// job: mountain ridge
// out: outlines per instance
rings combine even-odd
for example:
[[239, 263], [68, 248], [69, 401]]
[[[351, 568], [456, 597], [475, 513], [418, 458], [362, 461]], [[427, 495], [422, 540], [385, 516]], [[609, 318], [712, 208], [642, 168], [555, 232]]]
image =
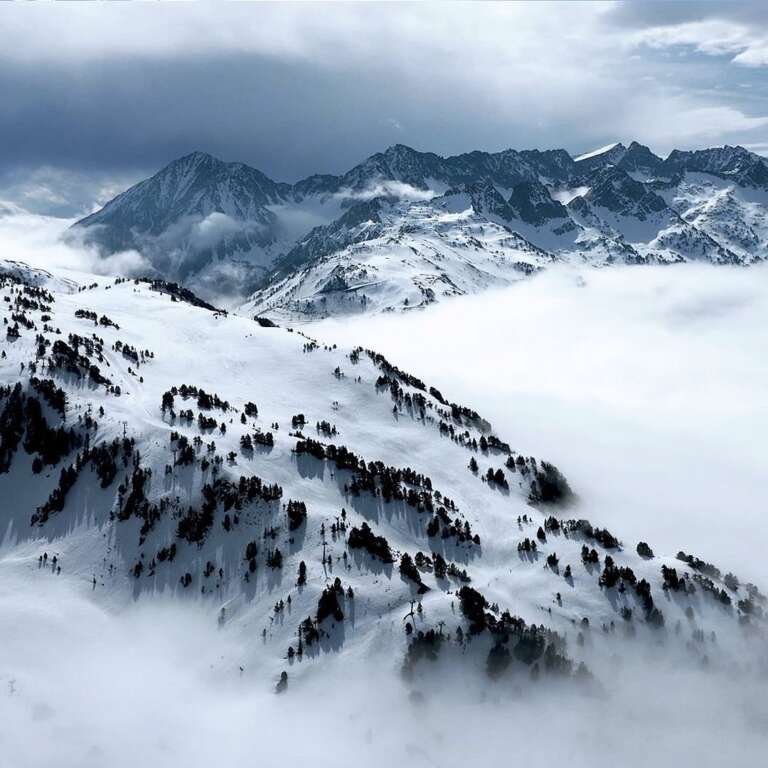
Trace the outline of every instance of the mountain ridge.
[[[204, 152], [189, 153], [110, 201], [102, 209], [75, 223], [70, 232], [105, 255], [121, 250], [137, 249], [146, 257], [158, 277], [184, 282], [207, 295], [258, 293], [268, 289], [288, 271], [342, 250], [360, 239], [358, 218], [378, 204], [412, 203], [415, 211], [436, 206], [446, 197], [492, 185], [500, 198], [486, 211], [500, 224], [558, 260], [582, 260], [613, 264], [595, 254], [618, 251], [635, 254], [628, 261], [639, 263], [704, 259], [719, 263], [747, 264], [767, 257], [768, 233], [760, 215], [768, 198], [768, 166], [765, 159], [739, 146], [689, 151], [673, 150], [664, 160], [636, 140], [626, 146], [619, 142], [575, 159], [564, 150], [507, 150], [491, 153], [478, 150], [446, 157], [397, 144], [375, 154], [341, 175], [312, 175], [293, 184], [277, 182], [247, 164], [222, 161]], [[728, 189], [744, 230], [735, 250], [725, 222], [715, 221], [723, 208], [706, 204]], [[405, 218], [397, 225], [398, 232], [410, 225]], [[369, 227], [363, 240], [371, 240], [375, 230]]]
[[214, 308], [166, 284], [91, 276], [73, 292], [56, 283], [57, 277], [22, 270], [0, 273], [7, 341], [0, 364], [0, 489], [5, 505], [4, 562], [28, 579], [62, 577], [70, 588], [107, 607], [163, 599], [200, 601], [222, 632], [237, 632], [250, 639], [239, 662], [273, 680], [286, 668], [295, 684], [336, 658], [363, 655], [373, 642], [416, 689], [436, 657], [485, 677], [534, 686], [539, 676], [592, 686], [592, 664], [608, 683], [613, 659], [666, 643], [691, 667], [704, 664], [727, 673], [764, 634], [768, 599], [758, 588], [685, 551], [664, 553], [588, 522], [589, 503], [549, 461], [519, 452], [472, 407], [463, 405], [370, 348], [339, 349], [294, 329], [270, 327]]

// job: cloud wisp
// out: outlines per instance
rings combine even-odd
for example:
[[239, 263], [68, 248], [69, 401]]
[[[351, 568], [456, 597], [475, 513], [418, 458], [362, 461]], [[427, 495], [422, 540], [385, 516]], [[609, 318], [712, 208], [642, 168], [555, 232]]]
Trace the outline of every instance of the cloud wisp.
[[342, 201], [368, 201], [380, 197], [394, 198], [414, 202], [431, 200], [437, 193], [430, 189], [419, 189], [410, 184], [394, 180], [382, 180], [362, 190], [342, 189], [335, 196]]
[[151, 267], [141, 254], [135, 251], [120, 252], [107, 257], [102, 256], [93, 248], [85, 246], [77, 236], [67, 230], [74, 220], [57, 218], [28, 212], [13, 204], [0, 203], [0, 261], [5, 260], [25, 263], [34, 268], [64, 270], [68, 276], [77, 281], [80, 276], [89, 274], [135, 276], [144, 275], [151, 271]]

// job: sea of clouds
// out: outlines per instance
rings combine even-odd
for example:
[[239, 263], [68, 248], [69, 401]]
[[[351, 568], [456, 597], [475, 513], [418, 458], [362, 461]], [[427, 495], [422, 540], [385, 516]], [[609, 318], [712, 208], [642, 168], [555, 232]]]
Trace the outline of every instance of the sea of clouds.
[[740, 268], [690, 264], [671, 267], [555, 268], [512, 287], [442, 303], [423, 311], [339, 321], [329, 320], [311, 328], [314, 335], [340, 344], [369, 346], [441, 390], [447, 398], [475, 407], [517, 451], [546, 458], [561, 467], [581, 499], [578, 512], [629, 540], [647, 540], [654, 549], [673, 554], [683, 548], [757, 582], [768, 583], [768, 528], [764, 524], [764, 500], [768, 494], [764, 437], [768, 429], [768, 265]]
[[481, 672], [470, 675], [461, 665], [438, 665], [411, 690], [398, 673], [399, 660], [379, 651], [348, 652], [306, 662], [303, 677], [291, 668], [287, 692], [274, 694], [275, 675], [266, 674], [259, 662], [260, 638], [217, 623], [215, 610], [199, 601], [145, 600], [116, 612], [92, 602], [84, 591], [56, 576], [26, 577], [7, 560], [0, 562], [0, 722], [1, 763], [16, 768], [131, 768], [138, 765], [202, 768], [214, 765], [292, 766], [309, 764], [323, 768], [360, 765], [462, 768], [505, 761], [530, 760], [576, 768], [606, 765], [636, 768], [673, 762], [683, 768], [762, 765], [768, 744], [768, 702], [764, 696], [765, 674], [693, 670], [660, 649], [625, 648], [626, 654], [598, 664], [599, 688], [583, 690], [567, 682], [546, 679], [532, 685], [522, 669], [499, 681], [491, 681]]

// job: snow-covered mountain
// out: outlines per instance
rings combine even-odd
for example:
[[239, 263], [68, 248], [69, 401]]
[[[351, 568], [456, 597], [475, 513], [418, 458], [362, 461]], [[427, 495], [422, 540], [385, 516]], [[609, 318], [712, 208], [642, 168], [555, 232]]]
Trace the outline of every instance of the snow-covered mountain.
[[[297, 320], [310, 320], [333, 315], [415, 309], [447, 297], [477, 292], [490, 287], [504, 285], [530, 274], [554, 260], [550, 254], [536, 247], [500, 222], [506, 210], [488, 208], [489, 202], [476, 187], [465, 192], [450, 192], [429, 202], [407, 202], [378, 199], [354, 206], [338, 221], [313, 231], [307, 239], [292, 250], [266, 288], [257, 292], [238, 310], [243, 314]], [[503, 202], [493, 186], [488, 184], [487, 190]]]
[[[242, 163], [226, 163], [199, 152], [179, 159], [76, 224], [70, 232], [106, 254], [133, 248], [150, 260], [155, 276], [182, 282], [206, 295], [251, 294], [245, 308], [267, 308], [282, 315], [321, 316], [329, 312], [397, 308], [516, 279], [520, 274], [515, 249], [538, 253], [535, 266], [551, 261], [583, 261], [600, 265], [615, 263], [665, 263], [692, 260], [744, 265], [766, 258], [765, 206], [768, 195], [768, 166], [765, 159], [738, 146], [672, 153], [664, 160], [636, 141], [626, 146], [619, 142], [572, 158], [565, 150], [474, 152], [446, 158], [398, 144], [372, 156], [343, 175], [314, 175], [293, 185], [276, 182]], [[474, 222], [448, 250], [433, 243], [450, 241], [452, 227], [465, 220]], [[397, 248], [406, 233], [413, 259], [404, 260]], [[509, 236], [515, 245], [510, 252], [496, 246]], [[477, 280], [468, 277], [468, 264], [477, 268]], [[460, 200], [468, 205], [462, 212], [455, 209]], [[364, 292], [372, 283], [378, 296]], [[487, 253], [498, 268], [488, 268]], [[433, 282], [438, 288], [424, 294]]]
[[[376, 647], [417, 680], [427, 659], [440, 656], [493, 677], [553, 675], [588, 680], [594, 662], [666, 643], [692, 664], [727, 669], [763, 637], [766, 599], [757, 588], [686, 552], [664, 552], [588, 523], [589, 499], [580, 499], [559, 470], [494, 432], [483, 416], [371, 350], [323, 346], [303, 333], [217, 310], [181, 287], [160, 281], [93, 278], [75, 287], [17, 267], [0, 275], [5, 334], [0, 361], [0, 492], [3, 503], [3, 573], [16, 579], [60, 579], [111, 609], [160, 596], [205, 602], [222, 629], [250, 638], [241, 665], [261, 669], [266, 683], [286, 669], [292, 680], [323, 666], [324, 659]], [[428, 251], [435, 266], [453, 250], [467, 260], [467, 280], [488, 281], [504, 259], [532, 266], [547, 258], [523, 240], [474, 212], [471, 192], [444, 196], [434, 207], [411, 203], [406, 218], [416, 223], [392, 247], [407, 270], [425, 270]], [[403, 216], [395, 204], [375, 210], [384, 231]], [[342, 247], [349, 257], [381, 238], [380, 234]]]
[[195, 152], [173, 162], [150, 179], [141, 182], [109, 202], [100, 210], [77, 223], [75, 229], [87, 243], [96, 245], [106, 254], [137, 249], [148, 259], [159, 274], [185, 281], [194, 278], [203, 283], [217, 284], [224, 290], [253, 280], [253, 268], [268, 266], [280, 250], [276, 216], [268, 206], [281, 203], [288, 187], [274, 182], [258, 171], [241, 163], [225, 163], [205, 153]]

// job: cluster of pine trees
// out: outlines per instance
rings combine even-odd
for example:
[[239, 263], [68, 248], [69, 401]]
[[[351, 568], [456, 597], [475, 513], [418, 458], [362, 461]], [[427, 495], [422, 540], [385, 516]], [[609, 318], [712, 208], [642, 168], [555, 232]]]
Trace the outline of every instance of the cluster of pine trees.
[[384, 537], [375, 535], [367, 523], [363, 522], [359, 528], [353, 527], [350, 531], [347, 540], [348, 546], [352, 549], [363, 549], [373, 556], [385, 563], [392, 563], [394, 560], [389, 544]]
[[119, 331], [119, 325], [113, 321], [108, 316], [103, 315], [99, 318], [96, 312], [83, 309], [77, 309], [75, 312], [75, 317], [81, 319], [86, 319], [92, 321], [95, 325], [99, 325], [105, 327], [113, 327]]

